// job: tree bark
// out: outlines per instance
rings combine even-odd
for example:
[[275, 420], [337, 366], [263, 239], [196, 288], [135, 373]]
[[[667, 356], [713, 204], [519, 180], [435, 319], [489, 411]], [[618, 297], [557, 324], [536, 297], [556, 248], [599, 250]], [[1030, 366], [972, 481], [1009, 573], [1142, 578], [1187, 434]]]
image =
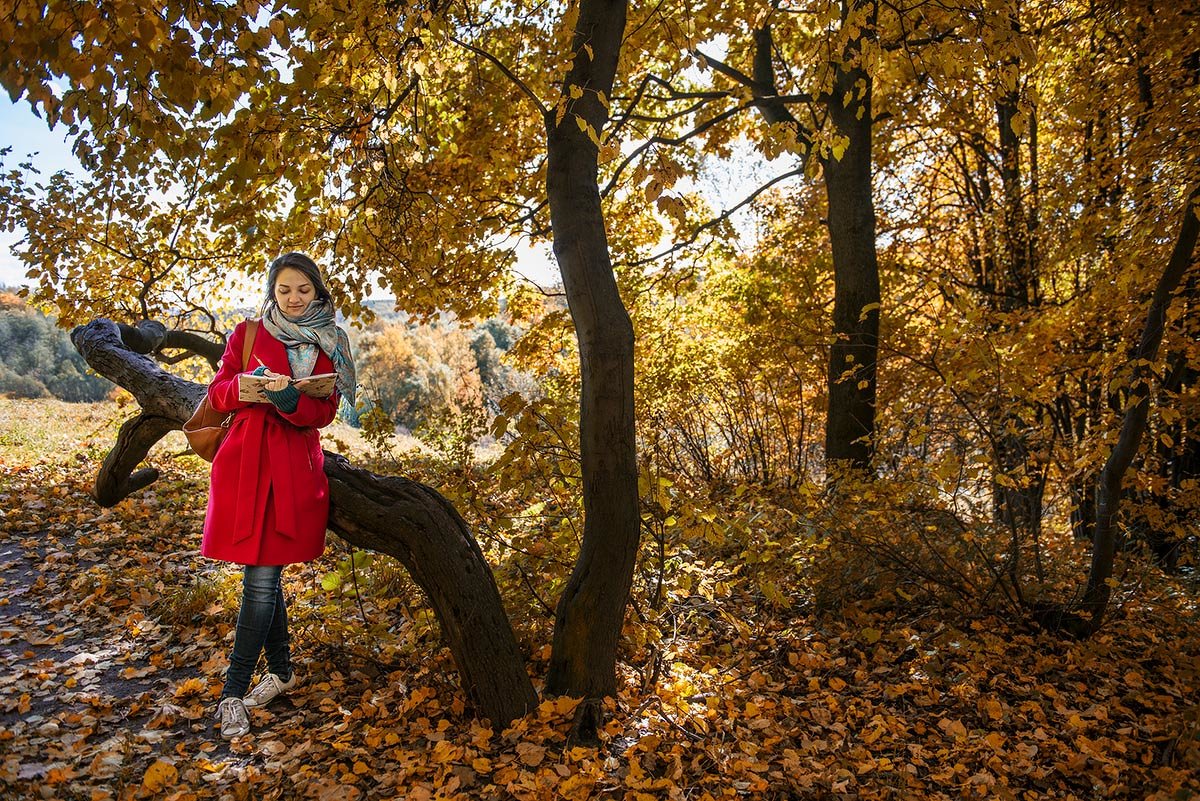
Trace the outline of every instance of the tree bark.
[[[1003, 197], [1002, 233], [1004, 268], [996, 277], [995, 291], [991, 298], [993, 311], [1002, 315], [996, 326], [1000, 331], [1012, 331], [1024, 323], [1021, 313], [1040, 304], [1040, 289], [1035, 253], [1036, 208], [1026, 209], [1022, 179], [1019, 138], [1012, 125], [1018, 112], [1018, 94], [1015, 89], [1005, 93], [995, 104], [1000, 158], [999, 173]], [[1015, 538], [1025, 534], [1036, 540], [1040, 532], [1046, 469], [1035, 457], [1038, 430], [1014, 399], [998, 398], [999, 404], [993, 411], [995, 474], [993, 478], [993, 514], [997, 523], [1011, 529]], [[1015, 542], [1009, 563], [1016, 582], [1020, 542]], [[1037, 173], [1031, 147], [1030, 174]], [[1014, 58], [1007, 63], [1016, 70], [1020, 63]], [[1009, 23], [1015, 32], [1020, 29], [1014, 18]]]
[[130, 350], [143, 354], [157, 353], [170, 349], [180, 349], [202, 357], [208, 362], [215, 372], [218, 367], [218, 363], [224, 351], [224, 343], [214, 342], [192, 332], [168, 330], [165, 325], [157, 321], [143, 320], [135, 326], [119, 324], [122, 339]]
[[1116, 523], [1124, 474], [1137, 452], [1148, 419], [1151, 369], [1163, 336], [1167, 310], [1172, 296], [1192, 262], [1200, 224], [1197, 214], [1200, 210], [1200, 183], [1190, 191], [1184, 206], [1183, 219], [1173, 252], [1156, 286], [1139, 343], [1131, 361], [1132, 372], [1129, 398], [1118, 439], [1101, 472], [1096, 489], [1096, 515], [1091, 566], [1080, 608], [1089, 617], [1086, 634], [1096, 631], [1103, 621], [1111, 596], [1110, 580], [1112, 576], [1117, 542]]
[[[547, 190], [556, 255], [579, 345], [582, 386], [580, 405], [580, 444], [585, 518], [580, 554], [557, 608], [551, 657], [546, 683], [547, 692], [596, 698], [616, 693], [616, 651], [632, 580], [640, 534], [633, 393], [633, 328], [617, 288], [610, 258], [598, 184], [598, 147], [591, 135], [599, 136], [609, 115], [598, 94], [610, 98], [627, 14], [627, 0], [581, 0], [572, 42], [573, 62], [565, 81], [562, 100], [567, 108], [560, 121], [552, 110], [546, 116], [548, 156]], [[570, 98], [570, 86], [583, 89], [579, 99]], [[577, 118], [591, 129], [582, 131]]]
[[[820, 155], [826, 189], [834, 279], [833, 338], [827, 372], [828, 406], [826, 418], [825, 457], [830, 481], [847, 469], [869, 476], [874, 452], [880, 292], [872, 186], [874, 121], [872, 111], [873, 76], [863, 68], [861, 51], [865, 39], [874, 36], [878, 4], [872, 0], [841, 0], [841, 23], [844, 31], [852, 15], [860, 33], [845, 44], [838, 60], [831, 63], [835, 75], [832, 91], [818, 95], [846, 146], [840, 159], [832, 155]], [[753, 77], [698, 52], [705, 63], [748, 88], [756, 99], [759, 112], [767, 123], [792, 125], [805, 160], [811, 156], [814, 135], [781, 100], [773, 69], [774, 47], [770, 24], [754, 29]]]
[[[401, 561], [428, 597], [460, 673], [463, 688], [482, 716], [503, 727], [535, 706], [538, 701], [490, 569], [463, 519], [446, 499], [430, 487], [398, 477], [382, 477], [350, 465], [343, 456], [326, 452], [325, 471], [329, 478], [331, 498], [330, 528], [356, 547], [385, 553]], [[181, 428], [205, 392], [205, 387], [168, 374], [150, 359], [129, 349], [121, 336], [122, 329], [109, 320], [97, 320], [71, 331], [72, 343], [94, 370], [131, 392], [142, 406], [142, 414], [125, 424], [97, 479], [95, 498], [108, 507], [157, 478], [153, 469], [130, 474], [152, 444], [169, 430]]]
[[[880, 295], [872, 185], [872, 77], [860, 63], [863, 38], [872, 35], [876, 12], [872, 2], [870, 18], [857, 38], [849, 40], [835, 69], [833, 93], [827, 107], [837, 133], [849, 140], [841, 159], [831, 157], [822, 161], [829, 208], [829, 226], [835, 282], [833, 340], [828, 369], [828, 409], [825, 446], [827, 467], [833, 471], [846, 466], [862, 472], [869, 472], [874, 451]], [[843, 2], [843, 25], [847, 16], [868, 4]]]

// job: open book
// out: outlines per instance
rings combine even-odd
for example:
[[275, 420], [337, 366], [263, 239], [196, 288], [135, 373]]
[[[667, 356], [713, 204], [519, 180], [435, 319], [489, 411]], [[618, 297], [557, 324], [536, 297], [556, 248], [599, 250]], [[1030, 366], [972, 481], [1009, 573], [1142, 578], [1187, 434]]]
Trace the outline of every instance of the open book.
[[[290, 379], [289, 383], [302, 393], [315, 398], [327, 398], [334, 392], [337, 373], [327, 373], [314, 375], [297, 379]], [[273, 379], [267, 376], [257, 376], [244, 373], [239, 375], [239, 399], [243, 402], [251, 402], [270, 403], [269, 398], [265, 395], [264, 387]]]

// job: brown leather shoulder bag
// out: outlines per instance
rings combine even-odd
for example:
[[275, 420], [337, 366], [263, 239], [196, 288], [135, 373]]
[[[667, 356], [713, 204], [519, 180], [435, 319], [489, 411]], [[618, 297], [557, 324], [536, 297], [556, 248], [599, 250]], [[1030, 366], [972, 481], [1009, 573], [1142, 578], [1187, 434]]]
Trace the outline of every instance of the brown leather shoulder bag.
[[[222, 413], [211, 407], [207, 392], [190, 419], [183, 425], [183, 431], [192, 450], [205, 461], [212, 462], [221, 443], [227, 434], [235, 412]], [[242, 366], [243, 372], [247, 368], [259, 322], [255, 320], [248, 320], [242, 356]]]

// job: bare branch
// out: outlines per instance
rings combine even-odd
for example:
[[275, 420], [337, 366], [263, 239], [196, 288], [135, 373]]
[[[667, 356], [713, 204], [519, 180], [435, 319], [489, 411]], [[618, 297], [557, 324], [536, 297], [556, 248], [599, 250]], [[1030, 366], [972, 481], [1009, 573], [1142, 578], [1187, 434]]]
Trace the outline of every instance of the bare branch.
[[529, 86], [522, 81], [504, 64], [494, 55], [482, 49], [461, 40], [456, 37], [450, 36], [451, 41], [463, 48], [472, 52], [489, 61], [535, 104], [540, 114], [545, 118], [550, 113], [542, 102]]
[[635, 160], [652, 147], [658, 145], [677, 146], [706, 131], [723, 121], [730, 118], [739, 112], [755, 105], [755, 101], [748, 102], [728, 109], [701, 123], [689, 131], [676, 137], [654, 136], [646, 140], [634, 150], [629, 153], [616, 169], [609, 181], [600, 193], [605, 197], [614, 187], [622, 172]]
[[641, 266], [653, 262], [670, 255], [695, 243], [703, 232], [730, 218], [736, 212], [753, 201], [760, 195], [775, 185], [787, 179], [804, 174], [804, 167], [802, 166], [777, 176], [756, 189], [749, 195], [727, 210], [697, 227], [687, 239], [677, 242], [671, 247], [657, 254], [645, 258], [619, 263], [624, 266]]
[[709, 68], [729, 78], [742, 85], [765, 93], [768, 89], [760, 85], [751, 77], [715, 58], [711, 57], [697, 49], [692, 52]]
[[749, 76], [739, 70], [705, 54], [698, 50], [693, 51], [708, 67], [750, 89], [756, 101], [755, 105], [769, 124], [782, 123], [794, 126], [797, 138], [804, 146], [806, 154], [811, 151], [811, 130], [800, 122], [789, 108], [789, 104], [800, 103], [811, 105], [817, 101], [813, 96], [806, 94], [781, 96], [776, 86], [772, 58], [773, 42], [769, 24], [754, 30], [754, 77]]

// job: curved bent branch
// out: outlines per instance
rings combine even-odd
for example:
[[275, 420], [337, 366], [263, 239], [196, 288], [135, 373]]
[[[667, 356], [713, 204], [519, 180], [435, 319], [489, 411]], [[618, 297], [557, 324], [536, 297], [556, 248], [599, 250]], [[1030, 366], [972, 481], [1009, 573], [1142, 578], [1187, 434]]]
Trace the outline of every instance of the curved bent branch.
[[400, 561], [429, 598], [467, 690], [475, 704], [492, 719], [506, 723], [524, 714], [538, 703], [489, 566], [465, 522], [448, 500], [430, 487], [399, 477], [383, 477], [353, 466], [344, 457], [326, 452], [325, 469], [330, 481], [331, 510], [330, 528], [356, 547], [386, 553]]
[[135, 469], [155, 444], [170, 431], [182, 427], [176, 420], [146, 414], [141, 414], [124, 422], [118, 434], [116, 443], [110, 451], [98, 473], [93, 492], [93, 496], [101, 506], [110, 507], [157, 480], [159, 472], [154, 468]]
[[[162, 369], [154, 360], [143, 354], [151, 350], [141, 351], [134, 348], [147, 345], [147, 337], [153, 337], [154, 323], [139, 325], [136, 329], [128, 326], [122, 327], [108, 319], [98, 319], [72, 330], [70, 337], [76, 349], [96, 372], [132, 393], [139, 404], [144, 415], [178, 421], [174, 428], [181, 428], [206, 393], [204, 386], [178, 378]], [[128, 344], [125, 338], [127, 331], [134, 345]]]
[[181, 349], [188, 352], [185, 356], [195, 354], [205, 359], [215, 371], [224, 350], [224, 345], [188, 331], [169, 330], [159, 321], [143, 320], [136, 325], [118, 324], [122, 340], [129, 349], [137, 353], [144, 354], [158, 353], [168, 349]]
[[[392, 555], [404, 565], [428, 597], [459, 670], [463, 687], [481, 715], [504, 727], [534, 707], [538, 701], [504, 608], [491, 570], [465, 522], [449, 501], [430, 487], [399, 477], [383, 477], [351, 465], [343, 456], [326, 452], [325, 470], [330, 480], [330, 528], [356, 547]], [[76, 348], [95, 371], [131, 392], [141, 405], [141, 414], [125, 423], [97, 478], [94, 498], [107, 507], [155, 481], [158, 472], [149, 468], [133, 472], [151, 446], [170, 430], [180, 429], [206, 391], [204, 386], [170, 375], [149, 358], [128, 348], [116, 323], [102, 319], [74, 329], [71, 336]]]

